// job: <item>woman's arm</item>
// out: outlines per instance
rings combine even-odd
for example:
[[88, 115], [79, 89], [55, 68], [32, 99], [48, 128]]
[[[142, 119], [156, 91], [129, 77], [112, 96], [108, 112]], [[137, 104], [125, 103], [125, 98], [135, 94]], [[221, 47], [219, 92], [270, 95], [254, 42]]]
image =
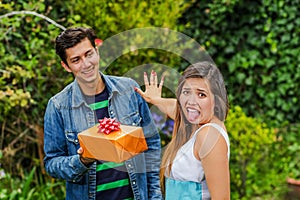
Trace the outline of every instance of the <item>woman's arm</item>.
[[145, 101], [154, 105], [158, 107], [160, 111], [168, 115], [171, 119], [175, 119], [176, 109], [176, 104], [177, 100], [174, 98], [163, 98], [161, 97], [163, 82], [164, 84], [164, 75], [162, 78], [159, 85], [158, 84], [157, 76], [156, 72], [152, 71], [150, 77], [150, 82], [149, 82], [146, 71], [144, 74], [145, 92], [144, 92], [138, 88], [135, 88], [135, 91], [139, 93], [145, 100]]
[[227, 144], [223, 136], [214, 128], [206, 127], [201, 130], [201, 133], [198, 133], [194, 151], [195, 156], [201, 160], [206, 180], [211, 196], [211, 200], [220, 200], [218, 199], [226, 200], [230, 199], [230, 180], [229, 165], [229, 161], [227, 153], [228, 149]]

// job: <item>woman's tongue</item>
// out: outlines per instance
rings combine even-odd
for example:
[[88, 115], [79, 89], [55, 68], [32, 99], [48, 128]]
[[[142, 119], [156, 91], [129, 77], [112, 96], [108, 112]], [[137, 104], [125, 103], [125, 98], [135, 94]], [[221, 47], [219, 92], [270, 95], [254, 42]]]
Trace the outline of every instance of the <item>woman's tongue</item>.
[[194, 121], [199, 117], [200, 113], [198, 110], [191, 109], [187, 109], [187, 116], [188, 120], [192, 122], [193, 121]]

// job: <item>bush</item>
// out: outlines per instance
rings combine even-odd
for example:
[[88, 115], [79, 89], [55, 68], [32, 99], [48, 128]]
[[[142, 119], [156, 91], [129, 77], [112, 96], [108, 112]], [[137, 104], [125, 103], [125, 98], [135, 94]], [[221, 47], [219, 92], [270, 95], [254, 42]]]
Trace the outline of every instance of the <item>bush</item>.
[[14, 199], [23, 200], [29, 200], [33, 199], [38, 200], [59, 200], [64, 199], [65, 195], [65, 186], [64, 182], [60, 181], [56, 182], [50, 182], [50, 180], [45, 182], [43, 178], [38, 179], [37, 177], [39, 176], [36, 172], [36, 168], [34, 167], [29, 174], [25, 174], [23, 178], [17, 177], [12, 178], [10, 174], [6, 173], [0, 168], [0, 198], [2, 200], [10, 200]]
[[214, 59], [216, 63], [220, 68], [228, 84], [228, 88], [233, 104], [240, 105], [249, 116], [262, 118], [267, 123], [271, 124], [274, 119], [276, 122], [276, 126], [280, 126], [285, 120], [294, 123], [300, 120], [300, 108], [296, 97], [300, 96], [300, 59], [299, 55], [300, 49], [299, 42], [300, 26], [300, 13], [297, 9], [300, 1], [296, 0], [277, 1], [269, 0], [262, 1], [240, 0], [213, 2], [203, 3], [203, 1], [197, 0], [184, 14], [180, 21], [186, 27], [182, 31], [189, 35], [194, 37], [199, 43], [204, 45], [206, 49]]
[[[96, 0], [87, 0], [83, 1], [73, 0], [71, 4], [70, 8], [81, 24], [85, 24], [95, 29], [98, 37], [104, 40], [105, 45], [105, 40], [113, 36], [135, 28], [157, 27], [168, 28], [176, 31], [178, 27], [176, 23], [178, 18], [191, 3], [183, 0], [149, 1], [131, 0], [133, 1], [121, 1], [113, 0], [109, 2]], [[137, 49], [127, 53], [123, 53], [116, 61], [110, 64], [108, 68], [103, 69], [107, 74], [122, 75], [135, 67], [145, 64], [159, 63], [168, 66], [180, 66], [183, 61], [178, 55], [166, 51], [153, 48]], [[117, 42], [110, 46], [114, 51], [118, 51], [120, 46]], [[102, 56], [101, 51], [100, 53], [101, 59], [106, 59], [108, 55], [106, 54]], [[139, 36], [139, 35], [127, 39], [139, 40]], [[150, 40], [154, 38], [153, 37], [148, 39]]]
[[278, 159], [279, 157], [281, 161], [280, 163], [276, 163], [281, 165], [282, 171], [283, 171], [287, 172], [287, 176], [290, 178], [294, 178], [295, 179], [300, 180], [300, 142], [299, 144], [300, 138], [300, 124], [299, 123], [295, 124], [285, 124], [279, 129], [278, 130], [278, 135], [279, 135], [278, 139], [280, 142], [277, 147], [276, 151], [279, 152]]
[[[202, 1], [131, 1], [83, 1], [79, 1], [38, 0], [26, 1], [19, 0], [0, 2], [0, 15], [17, 10], [28, 10], [43, 14], [66, 26], [87, 24], [95, 29], [99, 38], [105, 39], [126, 30], [151, 26], [168, 28], [186, 33], [204, 45], [221, 70], [228, 84], [229, 96], [233, 103], [244, 108], [234, 107], [230, 112], [226, 122], [231, 142], [231, 182], [233, 199], [249, 199], [259, 196], [263, 198], [278, 198], [284, 190], [286, 176], [299, 177], [299, 127], [288, 122], [299, 122], [299, 106], [296, 98], [299, 94], [299, 36], [299, 14], [297, 7], [299, 0], [253, 2], [248, 0], [239, 0], [203, 3]], [[48, 181], [26, 182], [26, 179], [40, 177], [26, 173], [36, 166], [42, 166], [42, 151], [43, 117], [46, 104], [49, 98], [60, 90], [73, 79], [64, 72], [54, 51], [54, 39], [61, 29], [37, 16], [21, 14], [0, 18], [0, 51], [2, 56], [0, 60], [0, 124], [1, 128], [0, 151], [1, 166], [0, 177], [2, 172], [13, 179], [1, 178], [1, 198], [15, 197], [22, 198], [41, 192], [54, 187]], [[123, 75], [129, 70], [137, 66], [150, 63], [158, 63], [173, 67], [179, 72], [186, 66], [186, 61], [171, 53], [153, 49], [140, 49], [123, 55], [113, 63], [106, 73], [118, 75]], [[265, 124], [277, 119], [276, 125], [283, 127], [275, 130], [269, 128], [258, 120], [247, 116], [264, 119]], [[163, 146], [170, 140], [169, 135], [162, 132], [167, 131], [167, 126], [161, 128]], [[21, 193], [19, 185], [25, 186], [27, 192]], [[39, 189], [39, 184], [44, 184], [43, 189]], [[178, 24], [177, 19], [184, 13]], [[287, 119], [288, 125], [282, 124]]]
[[283, 169], [279, 166], [282, 161], [277, 157], [279, 152], [273, 152], [274, 147], [277, 143], [277, 136], [275, 130], [268, 128], [266, 124], [256, 119], [247, 116], [239, 106], [235, 106], [230, 110], [226, 121], [226, 125], [230, 140], [231, 148], [230, 167], [231, 183], [232, 199], [252, 199], [256, 197], [259, 197], [263, 199], [279, 199], [286, 191], [286, 174], [281, 171]]
[[[30, 13], [14, 12], [18, 10], [26, 10], [36, 14], [46, 12], [51, 13], [51, 9], [40, 1], [33, 2], [14, 3], [14, 0], [9, 3], [0, 4], [1, 11], [0, 26], [0, 51], [2, 56], [0, 60], [0, 122], [1, 128], [0, 153], [2, 154], [1, 163], [6, 172], [13, 176], [21, 174], [31, 169], [36, 165], [42, 166], [43, 152], [43, 119], [45, 107], [49, 98], [63, 87], [67, 81], [62, 73], [63, 69], [57, 61], [54, 46], [54, 39], [62, 29], [40, 17]], [[13, 15], [7, 15], [14, 11]]]

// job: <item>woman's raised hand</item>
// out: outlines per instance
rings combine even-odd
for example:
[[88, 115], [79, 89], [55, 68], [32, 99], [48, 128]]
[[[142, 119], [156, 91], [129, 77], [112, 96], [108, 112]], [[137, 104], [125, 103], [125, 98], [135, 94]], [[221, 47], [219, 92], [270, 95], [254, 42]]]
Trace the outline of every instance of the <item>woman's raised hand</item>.
[[177, 100], [174, 98], [163, 98], [161, 97], [162, 93], [162, 88], [164, 83], [164, 79], [165, 75], [163, 74], [160, 82], [158, 85], [158, 80], [156, 72], [152, 70], [150, 77], [150, 82], [145, 71], [144, 74], [145, 92], [144, 92], [138, 88], [135, 88], [135, 91], [141, 95], [145, 100], [145, 101], [154, 105], [158, 107], [161, 112], [167, 114], [170, 118], [175, 119], [176, 111], [176, 106]]
[[146, 72], [144, 72], [144, 76], [145, 92], [138, 88], [135, 88], [135, 91], [139, 93], [145, 100], [147, 102], [155, 105], [156, 104], [160, 102], [161, 98], [162, 91], [162, 87], [164, 82], [164, 76], [163, 74], [160, 82], [158, 85], [158, 80], [156, 72], [152, 70], [150, 77], [150, 82], [149, 80]]

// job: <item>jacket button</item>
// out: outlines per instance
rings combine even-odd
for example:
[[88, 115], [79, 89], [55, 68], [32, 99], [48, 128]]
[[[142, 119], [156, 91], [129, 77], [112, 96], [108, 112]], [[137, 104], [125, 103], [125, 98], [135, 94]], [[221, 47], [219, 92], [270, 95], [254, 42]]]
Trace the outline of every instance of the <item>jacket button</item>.
[[134, 185], [137, 183], [134, 181], [131, 183]]

